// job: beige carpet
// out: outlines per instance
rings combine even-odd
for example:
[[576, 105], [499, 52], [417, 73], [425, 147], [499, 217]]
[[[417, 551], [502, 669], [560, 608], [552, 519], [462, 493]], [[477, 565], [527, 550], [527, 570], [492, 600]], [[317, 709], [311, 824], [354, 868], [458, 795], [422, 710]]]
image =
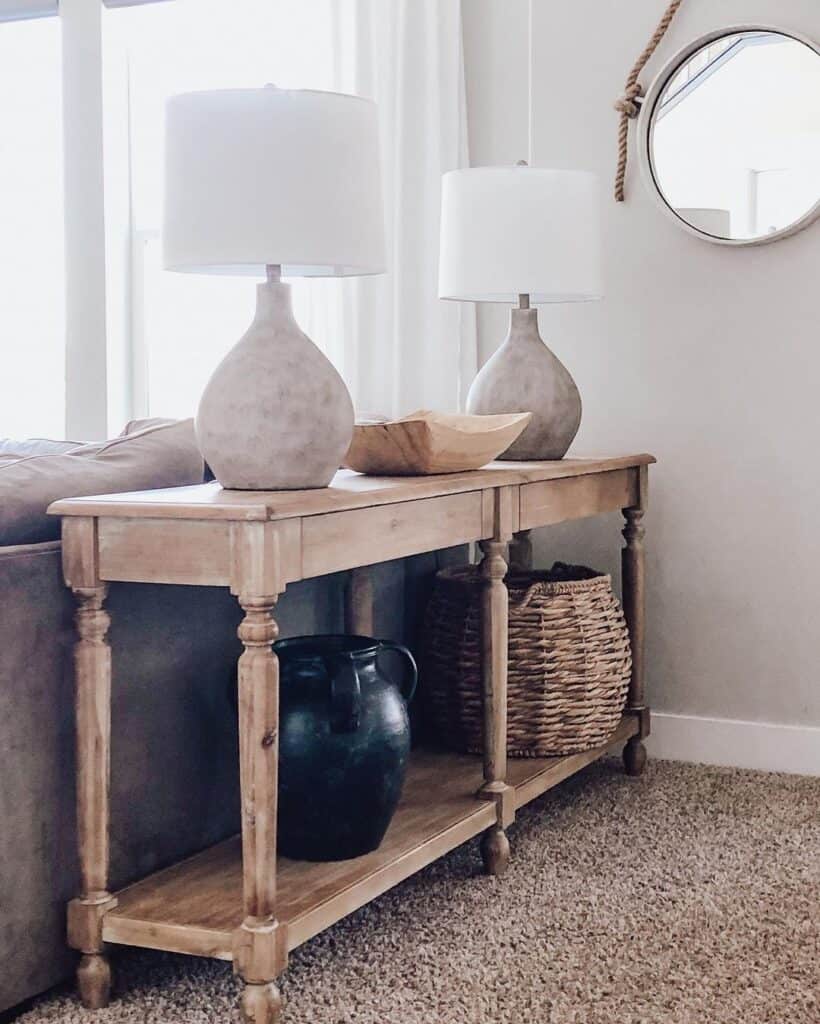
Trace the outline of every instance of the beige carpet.
[[[505, 880], [480, 876], [476, 843], [465, 846], [297, 951], [283, 982], [285, 1024], [639, 1024], [818, 1024], [820, 1016], [820, 780], [663, 763], [652, 764], [642, 780], [627, 779], [614, 761], [594, 766], [522, 811], [511, 834], [514, 859]], [[69, 990], [46, 998], [20, 1018], [20, 1023], [109, 1024], [212, 1024], [235, 1021], [238, 986], [226, 964], [124, 950], [116, 959], [119, 995], [109, 1009], [94, 1014], [80, 1009]]]

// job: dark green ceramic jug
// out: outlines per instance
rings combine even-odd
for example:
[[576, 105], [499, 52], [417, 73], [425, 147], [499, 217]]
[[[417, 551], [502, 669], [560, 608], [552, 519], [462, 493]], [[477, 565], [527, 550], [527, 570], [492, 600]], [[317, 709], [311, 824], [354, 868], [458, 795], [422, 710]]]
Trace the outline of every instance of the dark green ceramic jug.
[[[410, 729], [406, 706], [415, 691], [417, 672], [413, 657], [403, 645], [361, 636], [327, 635], [288, 638], [273, 645], [280, 660], [280, 710], [278, 852], [291, 858], [319, 861], [340, 860], [360, 856], [377, 848], [384, 837], [401, 795], [410, 747]], [[387, 651], [396, 651], [406, 660], [409, 671], [402, 686], [395, 680], [382, 656]]]

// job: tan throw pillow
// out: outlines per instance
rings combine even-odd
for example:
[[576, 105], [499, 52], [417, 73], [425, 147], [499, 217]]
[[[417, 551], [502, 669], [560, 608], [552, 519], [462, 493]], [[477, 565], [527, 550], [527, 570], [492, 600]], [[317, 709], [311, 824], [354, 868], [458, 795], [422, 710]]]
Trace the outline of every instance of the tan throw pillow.
[[109, 441], [73, 447], [70, 453], [33, 455], [12, 460], [0, 459], [0, 545], [24, 544], [56, 539], [60, 534], [60, 518], [47, 515], [48, 505], [60, 498], [112, 493], [196, 484], [204, 480], [204, 465], [196, 442], [192, 418], [184, 421], [159, 423]]

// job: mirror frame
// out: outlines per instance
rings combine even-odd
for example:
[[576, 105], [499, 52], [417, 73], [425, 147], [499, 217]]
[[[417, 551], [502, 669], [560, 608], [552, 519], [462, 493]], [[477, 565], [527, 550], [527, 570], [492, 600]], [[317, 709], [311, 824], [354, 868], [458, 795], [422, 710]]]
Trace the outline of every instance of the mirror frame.
[[820, 199], [801, 217], [783, 229], [758, 238], [744, 239], [730, 239], [710, 234], [692, 225], [677, 214], [665, 199], [652, 167], [651, 150], [654, 132], [653, 113], [666, 86], [674, 75], [680, 70], [681, 65], [703, 47], [725, 36], [750, 31], [775, 33], [790, 38], [807, 46], [815, 52], [820, 60], [820, 44], [799, 33], [770, 25], [754, 23], [726, 26], [702, 35], [677, 52], [655, 77], [641, 105], [638, 126], [639, 159], [643, 178], [655, 201], [672, 220], [691, 235], [715, 244], [730, 246], [754, 246], [766, 244], [785, 238], [804, 229], [820, 216]]

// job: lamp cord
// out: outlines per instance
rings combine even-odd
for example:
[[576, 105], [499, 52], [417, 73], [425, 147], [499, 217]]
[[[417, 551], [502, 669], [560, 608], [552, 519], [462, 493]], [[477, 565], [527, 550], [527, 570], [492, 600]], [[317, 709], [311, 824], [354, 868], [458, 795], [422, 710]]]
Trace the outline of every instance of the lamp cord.
[[614, 196], [616, 202], [624, 202], [624, 184], [627, 162], [629, 121], [637, 117], [640, 111], [640, 99], [644, 94], [644, 89], [638, 82], [639, 75], [654, 53], [664, 36], [670, 24], [684, 0], [673, 0], [668, 5], [651, 39], [636, 61], [627, 79], [623, 95], [613, 105], [620, 114], [618, 133], [618, 149], [617, 168], [615, 177]]
[[532, 166], [533, 162], [533, 36], [533, 0], [529, 0], [528, 9], [527, 38], [527, 155], [527, 164]]

